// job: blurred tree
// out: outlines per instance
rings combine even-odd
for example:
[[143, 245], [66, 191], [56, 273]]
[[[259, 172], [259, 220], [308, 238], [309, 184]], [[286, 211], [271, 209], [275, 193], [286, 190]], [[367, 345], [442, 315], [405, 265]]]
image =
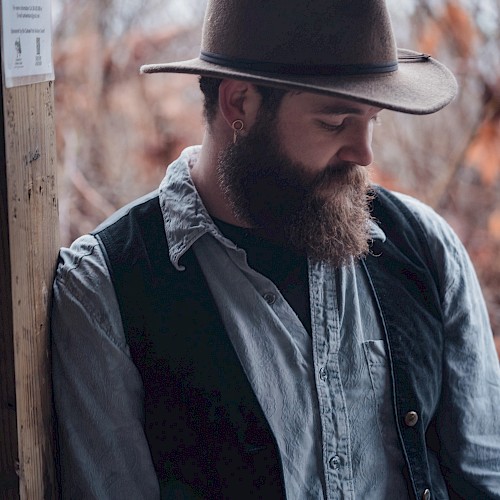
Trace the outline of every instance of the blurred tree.
[[434, 115], [423, 117], [386, 113], [376, 137], [376, 176], [387, 185], [415, 196], [431, 205], [449, 221], [464, 242], [476, 267], [486, 299], [494, 332], [500, 336], [500, 258], [499, 218], [500, 208], [500, 73], [500, 4], [494, 0], [410, 0], [404, 10], [394, 5], [395, 25], [400, 46], [415, 47], [444, 61], [454, 72], [459, 82], [460, 92], [456, 100], [444, 110]]
[[[175, 157], [186, 142], [198, 142], [201, 135], [199, 120], [199, 96], [192, 84], [185, 85], [186, 77], [174, 76], [167, 80], [139, 76], [138, 67], [144, 62], [188, 57], [198, 49], [198, 31], [205, 7], [198, 1], [184, 0], [165, 5], [158, 0], [129, 1], [91, 0], [84, 2], [61, 0], [56, 4], [54, 51], [56, 74], [56, 96], [59, 175], [61, 190], [60, 208], [62, 241], [66, 244], [80, 234], [89, 230], [118, 207], [157, 185], [167, 163]], [[197, 108], [190, 114], [185, 114], [191, 105]]]

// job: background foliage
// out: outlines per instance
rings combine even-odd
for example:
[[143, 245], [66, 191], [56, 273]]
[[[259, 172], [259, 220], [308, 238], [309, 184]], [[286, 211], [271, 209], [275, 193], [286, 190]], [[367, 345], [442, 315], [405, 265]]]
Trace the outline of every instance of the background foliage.
[[[157, 187], [167, 166], [186, 145], [200, 142], [202, 135], [201, 103], [196, 77], [184, 75], [139, 75], [140, 64], [195, 57], [199, 51], [200, 30], [205, 4], [204, 0], [88, 0], [80, 2], [60, 0], [55, 3], [54, 52], [56, 75], [57, 152], [59, 170], [61, 233], [63, 244], [68, 244], [79, 235], [90, 230], [122, 204]], [[459, 97], [442, 112], [424, 117], [382, 112], [382, 123], [376, 132], [374, 178], [385, 186], [411, 194], [431, 205], [450, 222], [468, 249], [481, 281], [498, 347], [500, 352], [500, 13], [499, 0], [391, 0], [389, 4], [399, 46], [424, 51], [444, 61], [456, 74], [461, 88]]]

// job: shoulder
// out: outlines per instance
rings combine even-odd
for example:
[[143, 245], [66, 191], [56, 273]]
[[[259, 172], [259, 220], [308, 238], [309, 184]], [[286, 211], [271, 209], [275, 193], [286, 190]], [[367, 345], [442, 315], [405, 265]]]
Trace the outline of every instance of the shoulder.
[[[453, 247], [456, 245], [461, 245], [459, 238], [454, 231], [442, 216], [437, 213], [433, 208], [419, 200], [409, 195], [394, 191], [391, 191], [383, 190], [396, 199], [417, 222], [423, 231], [425, 236], [429, 243], [443, 243], [441, 242], [451, 243]], [[397, 208], [397, 204], [394, 206]]]
[[437, 229], [439, 232], [446, 231], [453, 231], [443, 217], [436, 212], [433, 208], [421, 201], [409, 195], [394, 191], [390, 192], [403, 203], [427, 230], [431, 232]]
[[147, 218], [151, 217], [151, 214], [157, 213], [161, 214], [159, 202], [159, 194], [158, 190], [155, 190], [137, 199], [136, 199], [119, 209], [107, 219], [100, 224], [92, 233], [93, 235], [101, 233], [106, 229], [114, 227], [120, 223], [122, 224], [136, 218]]
[[410, 212], [418, 222], [423, 232], [438, 274], [438, 278], [441, 286], [442, 294], [446, 296], [464, 286], [469, 286], [473, 282], [475, 288], [477, 280], [474, 269], [468, 254], [460, 239], [448, 222], [431, 207], [419, 200], [409, 195], [390, 191]]
[[88, 234], [80, 237], [72, 243], [69, 248], [63, 247], [60, 250], [56, 273], [56, 282], [60, 282], [64, 283], [70, 281], [74, 276], [98, 274], [106, 273], [106, 264], [98, 240], [92, 235]]
[[112, 281], [103, 251], [97, 239], [92, 235], [84, 235], [79, 238], [68, 248], [61, 248], [57, 265], [53, 286], [52, 321], [53, 332], [57, 335], [60, 330], [65, 331], [86, 328], [102, 331], [115, 345], [124, 346], [124, 339], [120, 331], [121, 317]]
[[457, 254], [455, 257], [465, 252], [463, 245], [456, 233], [445, 219], [432, 208], [428, 205], [413, 197], [402, 193], [390, 191], [409, 211], [418, 222], [423, 231], [431, 251], [437, 257], [444, 257], [449, 258], [451, 254]]
[[165, 232], [163, 215], [159, 200], [158, 192], [154, 191], [130, 203], [119, 210], [95, 229], [92, 234], [101, 246], [102, 252], [108, 265], [112, 278], [116, 279], [117, 266], [128, 266], [142, 256], [145, 250], [150, 253], [154, 253], [159, 247], [164, 248]]

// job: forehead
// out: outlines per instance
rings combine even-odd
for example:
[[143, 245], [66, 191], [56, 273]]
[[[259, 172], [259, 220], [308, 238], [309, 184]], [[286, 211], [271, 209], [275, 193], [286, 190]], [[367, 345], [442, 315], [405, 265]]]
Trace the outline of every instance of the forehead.
[[351, 114], [363, 116], [366, 115], [372, 115], [377, 113], [382, 109], [371, 105], [362, 103], [349, 99], [305, 92], [289, 92], [283, 99], [283, 108], [294, 109], [309, 113], [333, 115], [342, 115]]

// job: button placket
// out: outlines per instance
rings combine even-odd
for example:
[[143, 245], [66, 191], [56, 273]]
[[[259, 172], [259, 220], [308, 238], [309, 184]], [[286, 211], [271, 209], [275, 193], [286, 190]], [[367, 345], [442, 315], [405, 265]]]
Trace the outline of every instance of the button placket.
[[336, 455], [334, 455], [334, 456], [330, 458], [328, 463], [329, 463], [330, 468], [334, 470], [338, 470], [340, 466], [340, 458]]
[[314, 363], [316, 368], [317, 392], [319, 402], [323, 441], [323, 459], [326, 489], [328, 498], [340, 498], [349, 479], [350, 463], [350, 451], [348, 445], [348, 433], [347, 412], [345, 407], [343, 389], [339, 374], [340, 370], [339, 363], [340, 325], [336, 292], [336, 277], [332, 270], [323, 263], [312, 263], [310, 269], [310, 278], [312, 333]]

